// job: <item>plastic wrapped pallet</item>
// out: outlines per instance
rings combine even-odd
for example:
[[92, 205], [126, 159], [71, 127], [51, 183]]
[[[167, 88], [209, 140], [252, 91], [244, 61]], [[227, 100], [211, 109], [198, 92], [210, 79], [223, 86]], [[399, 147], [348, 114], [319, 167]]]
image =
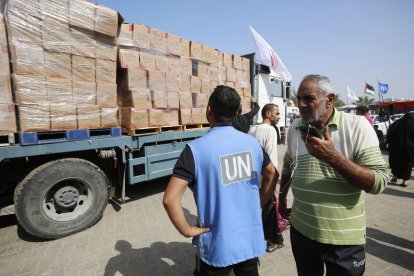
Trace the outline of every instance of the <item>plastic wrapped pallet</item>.
[[[17, 106], [18, 121], [20, 126], [20, 131], [55, 130], [75, 128], [100, 127], [100, 104], [105, 108], [116, 108], [117, 89], [116, 84], [116, 72], [118, 24], [122, 19], [117, 12], [105, 7], [87, 1], [77, 0], [2, 0], [0, 4], [5, 15], [11, 56], [14, 92]], [[77, 105], [76, 112], [74, 121], [73, 110]], [[4, 68], [9, 68], [9, 66], [1, 66], [0, 71]], [[107, 82], [105, 89], [100, 85]], [[46, 119], [40, 121], [36, 117]], [[0, 30], [0, 45], [2, 40]], [[0, 54], [0, 64], [3, 58]], [[100, 87], [98, 97], [97, 87]]]
[[141, 110], [147, 109], [151, 109], [152, 107], [151, 96], [151, 92], [149, 89], [143, 88], [144, 89], [139, 89], [125, 90], [119, 91], [119, 105], [122, 107], [132, 107]]
[[116, 106], [115, 108], [101, 107], [100, 112], [100, 127], [103, 128], [108, 128], [119, 127], [118, 109]]
[[129, 129], [136, 129], [145, 128], [149, 127], [149, 114], [148, 110], [141, 110], [136, 108], [126, 107], [122, 107], [124, 108], [120, 108], [120, 123], [122, 128]]
[[15, 133], [16, 131], [16, 122], [15, 107], [13, 103], [11, 102], [5, 103], [7, 102], [1, 101], [0, 102], [0, 135], [4, 135], [10, 133]]

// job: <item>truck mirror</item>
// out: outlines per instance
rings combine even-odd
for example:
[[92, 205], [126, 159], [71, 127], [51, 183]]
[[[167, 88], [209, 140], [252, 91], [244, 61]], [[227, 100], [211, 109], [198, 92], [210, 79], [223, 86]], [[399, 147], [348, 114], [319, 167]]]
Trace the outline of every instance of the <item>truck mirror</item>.
[[286, 99], [290, 99], [290, 87], [291, 83], [290, 82], [286, 82], [285, 91], [285, 97]]

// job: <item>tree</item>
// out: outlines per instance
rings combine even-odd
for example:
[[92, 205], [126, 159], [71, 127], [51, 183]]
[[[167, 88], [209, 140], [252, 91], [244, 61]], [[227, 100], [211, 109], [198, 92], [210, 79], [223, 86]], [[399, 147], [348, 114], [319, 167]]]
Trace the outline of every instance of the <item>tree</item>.
[[334, 103], [333, 103], [336, 108], [340, 107], [345, 105], [345, 102], [341, 100], [339, 94], [336, 94], [335, 97]]
[[365, 96], [361, 97], [362, 96], [358, 97], [359, 100], [358, 101], [354, 101], [353, 104], [359, 106], [363, 105], [367, 105], [371, 104], [375, 102], [375, 99], [373, 98], [367, 97], [369, 96]]

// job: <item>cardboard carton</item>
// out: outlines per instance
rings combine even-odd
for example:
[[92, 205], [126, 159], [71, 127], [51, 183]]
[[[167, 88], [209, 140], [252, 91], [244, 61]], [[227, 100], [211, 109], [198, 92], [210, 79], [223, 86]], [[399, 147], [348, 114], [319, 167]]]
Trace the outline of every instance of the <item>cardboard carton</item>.
[[47, 104], [48, 99], [47, 97], [46, 82], [44, 77], [35, 77], [25, 76], [13, 75], [13, 89], [15, 97], [16, 103], [20, 105], [21, 104]]
[[232, 55], [230, 54], [223, 53], [223, 65], [227, 67], [233, 67], [233, 64]]
[[155, 50], [162, 53], [167, 53], [167, 40], [165, 36], [165, 33], [156, 29], [152, 28], [150, 30], [150, 43], [151, 49]]
[[207, 107], [208, 99], [209, 99], [209, 95], [208, 94], [192, 93], [193, 107], [196, 108], [203, 108]]
[[99, 106], [95, 105], [78, 105], [77, 108], [77, 115], [78, 129], [87, 129], [100, 128], [100, 110]]
[[153, 127], [156, 126], [165, 126], [166, 124], [164, 110], [156, 109], [150, 109], [149, 112], [149, 126]]
[[190, 57], [190, 42], [184, 39], [181, 39], [181, 51], [180, 56], [183, 57], [187, 58]]
[[211, 92], [213, 92], [215, 88], [219, 85], [219, 82], [217, 81], [212, 80], [211, 83]]
[[165, 90], [166, 88], [166, 82], [165, 73], [157, 71], [149, 71], [148, 74], [148, 78], [149, 88], [159, 90]]
[[191, 76], [192, 74], [192, 63], [191, 59], [183, 57], [181, 57], [180, 60], [180, 72], [181, 74]]
[[140, 62], [139, 58], [140, 58], [139, 52], [138, 52], [134, 50], [124, 49], [120, 49], [119, 59], [122, 68], [126, 68], [130, 70], [138, 70], [140, 67]]
[[118, 43], [119, 45], [130, 46], [134, 46], [133, 33], [133, 24], [123, 23], [120, 27], [120, 31], [118, 39]]
[[65, 104], [73, 106], [73, 99], [72, 84], [71, 80], [59, 79], [54, 79], [50, 78], [46, 81], [47, 99], [49, 103], [58, 103]]
[[150, 49], [150, 28], [146, 26], [138, 24], [134, 24], [133, 27], [133, 38], [134, 46], [137, 47], [145, 49]]
[[241, 57], [237, 55], [233, 55], [232, 57], [233, 61], [233, 68], [236, 69], [242, 70], [243, 68], [242, 58]]
[[96, 82], [96, 77], [95, 79], [96, 71], [96, 59], [73, 55], [71, 58], [72, 58], [72, 79], [75, 81], [92, 82]]
[[192, 94], [191, 92], [180, 92], [179, 95], [180, 105], [180, 109], [191, 109], [193, 107]]
[[219, 74], [219, 69], [218, 67], [214, 67], [212, 66], [209, 68], [210, 72], [210, 79], [216, 81], [218, 81], [220, 79]]
[[194, 41], [190, 41], [190, 57], [197, 60], [202, 60], [202, 44], [199, 43]]
[[118, 115], [118, 109], [117, 107], [111, 108], [101, 107], [100, 112], [100, 127], [103, 128], [107, 128], [118, 127], [120, 126], [118, 120], [119, 122]]
[[96, 100], [96, 83], [92, 82], [73, 81], [72, 83], [73, 101], [76, 105], [77, 104], [96, 105], [97, 101]]
[[167, 52], [174, 55], [179, 56], [181, 55], [181, 38], [172, 34], [168, 33], [166, 33], [167, 41]]
[[0, 75], [0, 103], [8, 103], [13, 102], [12, 92], [10, 75]]
[[228, 81], [235, 82], [236, 80], [236, 70], [234, 68], [228, 67], [226, 69], [226, 80]]
[[191, 91], [191, 83], [190, 78], [192, 78], [188, 75], [186, 75], [180, 74], [179, 79], [179, 90], [182, 92], [186, 92]]
[[20, 104], [18, 107], [18, 117], [17, 115], [18, 123], [18, 131], [46, 131], [50, 130], [49, 104], [43, 104], [39, 105], [35, 104], [30, 105], [26, 104]]
[[210, 66], [206, 64], [199, 62], [198, 65], [198, 77], [202, 79], [206, 79], [210, 80], [211, 76], [210, 70]]
[[75, 105], [61, 104], [50, 104], [50, 125], [51, 125], [50, 129], [53, 130], [62, 130], [77, 129], [77, 124], [76, 107]]
[[32, 0], [18, 1], [14, 0], [16, 1], [8, 1], [8, 10], [16, 12], [20, 14], [28, 15], [40, 18], [40, 9], [39, 0]]
[[227, 79], [227, 68], [229, 67], [225, 66], [221, 66], [220, 68], [219, 66], [219, 82], [225, 82]]
[[71, 53], [74, 55], [85, 57], [94, 58], [96, 57], [96, 42], [95, 33], [92, 31], [90, 31], [82, 29], [78, 29], [74, 27], [72, 27], [71, 29], [70, 27], [71, 45]]
[[97, 105], [98, 105], [104, 108], [113, 108], [117, 107], [117, 85], [114, 83], [97, 83]]
[[127, 107], [125, 108], [120, 108], [120, 124], [122, 128], [131, 129], [136, 129], [145, 128], [149, 127], [149, 114], [148, 110], [140, 110], [136, 108]]
[[235, 82], [227, 81], [225, 81], [224, 85], [228, 86], [234, 89], [235, 87]]
[[101, 59], [113, 61], [117, 61], [117, 56], [118, 50], [116, 42], [116, 38], [110, 38], [98, 35], [95, 36], [96, 40], [95, 55], [97, 59]]
[[149, 71], [154, 71], [155, 69], [155, 58], [156, 56], [150, 53], [142, 52], [140, 52], [140, 69], [146, 70]]
[[10, 63], [8, 47], [7, 43], [0, 43], [0, 76], [10, 76]]
[[46, 20], [46, 18], [51, 18], [47, 21], [53, 21], [58, 24], [61, 23], [68, 25], [69, 19], [69, 1], [67, 0], [39, 0], [38, 3], [39, 3], [40, 13], [44, 22]]
[[162, 72], [168, 72], [168, 60], [166, 56], [158, 55], [156, 56], [155, 57], [155, 70]]
[[29, 46], [22, 44], [17, 45], [10, 45], [10, 50], [13, 72], [14, 73], [19, 75], [23, 75], [44, 77], [45, 75], [44, 56], [44, 52], [42, 48], [35, 46]]
[[121, 74], [120, 75], [120, 87], [122, 90], [126, 90], [142, 88], [148, 88], [148, 73], [147, 71], [138, 69], [139, 70], [123, 70]]
[[168, 101], [167, 92], [163, 90], [151, 90], [151, 95], [152, 107], [155, 109], [163, 109], [167, 108]]
[[74, 26], [94, 31], [95, 23], [95, 4], [84, 0], [70, 0], [69, 3], [69, 23]]
[[2, 102], [4, 101], [0, 102], [0, 135], [4, 135], [10, 133], [15, 133], [18, 131], [17, 130], [15, 108], [15, 106], [10, 102]]
[[180, 71], [180, 61], [179, 57], [173, 57], [173, 56], [168, 58], [168, 72], [174, 74], [178, 75]]
[[243, 71], [249, 71], [250, 73], [250, 59], [242, 57], [242, 67]]
[[71, 72], [71, 59], [70, 54], [45, 51], [44, 54], [45, 61], [45, 65], [46, 79], [53, 78], [57, 78], [64, 79], [69, 81], [72, 79]]
[[179, 125], [179, 115], [178, 110], [166, 110], [164, 111], [165, 125], [168, 126], [175, 126]]
[[192, 115], [192, 108], [187, 108], [185, 109], [180, 109], [179, 112], [180, 124], [182, 125], [186, 125], [193, 124]]
[[118, 13], [115, 11], [107, 7], [99, 5], [95, 5], [95, 27], [94, 25], [95, 32], [101, 33], [108, 36], [113, 37], [117, 37], [118, 31]]
[[166, 73], [166, 89], [169, 91], [178, 91], [179, 89], [179, 78], [177, 74], [170, 73]]
[[96, 62], [96, 82], [99, 83], [107, 83], [112, 84], [116, 83], [116, 73], [117, 65], [115, 61], [97, 59]]
[[208, 46], [204, 45], [203, 44], [202, 51], [202, 60], [207, 63], [211, 64], [213, 66], [217, 67], [219, 64], [220, 55], [218, 51]]
[[193, 76], [191, 76], [191, 92], [198, 93], [202, 92], [201, 91], [201, 79], [197, 77]]
[[[180, 107], [179, 92], [168, 92], [167, 95], [167, 108], [170, 109], [179, 109]], [[178, 120], [178, 115], [177, 118]]]
[[43, 48], [46, 50], [58, 53], [63, 53], [70, 54], [72, 51], [71, 46], [72, 48], [72, 41], [71, 34], [68, 23], [63, 23], [53, 19], [51, 20], [42, 20], [42, 36]]
[[[42, 41], [41, 22], [40, 17], [21, 12], [20, 10], [8, 9], [7, 14], [8, 24], [6, 24], [7, 29], [10, 40], [13, 41], [13, 45], [18, 45], [21, 47], [28, 47], [32, 46], [41, 47], [42, 45]], [[22, 1], [7, 1], [9, 3], [24, 2]]]
[[203, 120], [203, 116], [205, 116], [205, 109], [203, 108], [193, 108], [192, 111], [192, 120], [193, 124], [201, 124]]
[[202, 79], [201, 82], [201, 92], [202, 94], [206, 94], [210, 95], [212, 93], [212, 89], [211, 82], [210, 80]]
[[118, 93], [119, 105], [123, 107], [133, 107], [137, 109], [148, 109], [152, 108], [151, 96], [150, 91], [149, 89], [135, 89], [131, 90], [122, 90], [124, 91], [119, 90]]
[[236, 82], [241, 83], [245, 82], [244, 81], [244, 72], [241, 70], [236, 69], [235, 71], [236, 75]]

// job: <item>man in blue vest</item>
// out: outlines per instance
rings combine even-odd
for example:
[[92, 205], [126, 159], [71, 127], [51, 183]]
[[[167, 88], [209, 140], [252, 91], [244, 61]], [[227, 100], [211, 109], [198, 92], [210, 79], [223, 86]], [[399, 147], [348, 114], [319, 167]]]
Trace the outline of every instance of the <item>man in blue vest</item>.
[[[172, 177], [165, 192], [163, 204], [172, 222], [178, 231], [185, 237], [193, 237], [193, 243], [197, 248], [196, 267], [193, 275], [229, 275], [233, 269], [235, 275], [258, 275], [258, 257], [263, 255], [266, 249], [261, 216], [261, 207], [273, 194], [278, 173], [265, 152], [254, 138], [233, 128], [231, 123], [240, 105], [240, 97], [234, 89], [229, 87], [220, 85], [216, 87], [209, 99], [206, 113], [211, 129], [206, 135], [189, 143], [185, 148], [176, 163]], [[188, 185], [193, 193], [197, 207], [199, 225], [190, 225], [186, 219], [181, 204], [181, 199]], [[260, 173], [263, 177], [260, 193], [258, 182]]]

